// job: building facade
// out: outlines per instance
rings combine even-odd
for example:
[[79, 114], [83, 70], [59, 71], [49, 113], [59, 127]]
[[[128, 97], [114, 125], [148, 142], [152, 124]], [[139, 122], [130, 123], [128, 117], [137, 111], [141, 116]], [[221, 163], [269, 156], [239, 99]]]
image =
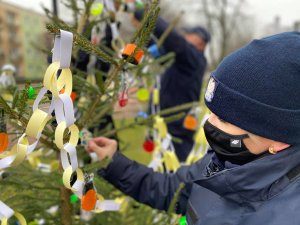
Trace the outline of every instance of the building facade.
[[42, 78], [47, 64], [47, 55], [37, 48], [37, 46], [46, 48], [50, 45], [47, 42], [47, 31], [45, 27], [47, 21], [46, 17], [33, 11], [27, 10], [14, 5], [0, 1], [0, 67], [7, 63], [13, 64], [17, 70], [17, 77], [25, 79], [37, 79]]

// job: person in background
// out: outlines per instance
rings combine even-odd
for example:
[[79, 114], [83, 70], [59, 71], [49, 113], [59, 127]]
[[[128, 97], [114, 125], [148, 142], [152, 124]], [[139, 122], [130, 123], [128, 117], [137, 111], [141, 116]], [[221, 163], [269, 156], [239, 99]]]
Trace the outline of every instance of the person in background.
[[201, 160], [189, 166], [183, 166], [173, 174], [162, 174], [154, 171], [150, 168], [130, 160], [117, 151], [117, 144], [115, 140], [99, 137], [94, 139], [89, 142], [88, 150], [97, 154], [100, 160], [106, 157], [113, 158], [108, 167], [98, 170], [98, 175], [104, 178], [126, 194], [141, 202], [161, 210], [167, 210], [181, 182], [185, 184], [176, 200], [175, 213], [186, 215], [188, 225], [242, 225], [264, 224], [273, 225], [298, 225], [300, 221], [300, 159], [300, 87], [300, 32], [286, 32], [261, 39], [255, 40], [226, 57], [211, 75], [205, 94], [205, 103], [212, 113], [204, 125], [206, 138], [211, 148]]
[[[90, 58], [90, 54], [87, 53], [82, 50], [78, 50], [78, 55], [75, 62], [74, 63], [75, 68], [85, 72], [86, 74], [88, 70], [88, 66]], [[109, 112], [102, 117], [102, 119], [97, 126], [89, 130], [93, 132], [96, 130], [100, 130], [107, 129], [107, 127], [110, 127], [110, 129], [114, 129], [114, 125], [112, 117], [111, 112]], [[110, 27], [107, 23], [105, 26], [104, 33], [105, 34], [102, 38], [100, 42], [100, 44], [105, 46], [110, 49], [112, 49], [112, 44], [111, 46], [112, 38], [112, 32]], [[108, 72], [110, 68], [110, 64], [102, 61], [98, 58], [95, 65], [95, 70], [100, 71], [104, 73]], [[106, 77], [104, 75], [103, 77], [103, 81], [105, 81]], [[115, 134], [112, 138], [116, 139], [117, 137]]]
[[[211, 38], [210, 34], [204, 27], [199, 26], [183, 30], [185, 34], [179, 34], [175, 29], [168, 35], [161, 48], [161, 52], [166, 53], [174, 52], [176, 56], [174, 64], [168, 68], [161, 77], [160, 84], [161, 88], [160, 93], [160, 106], [161, 110], [181, 105], [187, 103], [195, 102], [199, 101], [203, 78], [207, 65], [207, 61], [204, 54], [205, 49]], [[176, 154], [180, 162], [184, 162], [192, 149], [194, 142], [193, 138], [194, 132], [183, 127], [183, 119], [168, 123], [168, 130], [171, 135], [177, 138], [181, 139], [181, 143], [173, 142]], [[165, 20], [159, 17], [154, 31], [154, 35], [158, 40], [167, 29], [169, 25]], [[133, 23], [135, 26], [139, 26], [139, 22], [143, 17], [143, 11], [136, 11], [134, 15]]]

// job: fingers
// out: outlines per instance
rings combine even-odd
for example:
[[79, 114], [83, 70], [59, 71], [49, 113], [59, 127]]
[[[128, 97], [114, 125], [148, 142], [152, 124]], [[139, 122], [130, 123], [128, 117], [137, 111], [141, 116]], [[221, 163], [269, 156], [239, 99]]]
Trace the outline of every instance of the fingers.
[[108, 138], [104, 137], [97, 137], [91, 140], [93, 141], [93, 142], [99, 146], [103, 147], [110, 144], [112, 140]]
[[97, 156], [100, 161], [104, 158], [106, 154], [104, 150], [103, 152], [103, 149], [96, 144], [95, 142], [91, 141], [88, 146], [87, 150], [88, 152], [92, 152], [96, 153]]
[[87, 150], [90, 152], [100, 151], [100, 150], [108, 147], [111, 148], [117, 148], [117, 142], [114, 140], [108, 138], [102, 137], [99, 137], [92, 139], [89, 141]]
[[90, 152], [95, 152], [100, 160], [104, 159], [106, 157], [112, 158], [114, 154], [117, 150], [117, 142], [114, 140], [108, 138], [102, 137], [96, 137], [98, 138], [91, 139], [88, 144], [87, 151]]
[[87, 151], [90, 152], [96, 152], [100, 150], [100, 147], [92, 140], [90, 141], [89, 142], [87, 147]]

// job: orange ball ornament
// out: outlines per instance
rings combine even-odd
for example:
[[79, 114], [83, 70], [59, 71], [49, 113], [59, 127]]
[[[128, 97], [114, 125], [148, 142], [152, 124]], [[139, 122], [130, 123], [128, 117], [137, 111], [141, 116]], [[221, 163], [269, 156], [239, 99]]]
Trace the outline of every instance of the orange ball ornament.
[[81, 208], [86, 211], [90, 211], [94, 209], [95, 209], [96, 204], [97, 200], [97, 192], [93, 189], [91, 189], [87, 191], [83, 196], [81, 202]]
[[1, 132], [0, 135], [0, 153], [4, 152], [7, 148], [8, 146], [8, 134], [4, 132]]
[[187, 115], [184, 120], [184, 127], [189, 130], [196, 130], [198, 125], [198, 122], [195, 116], [193, 115]]

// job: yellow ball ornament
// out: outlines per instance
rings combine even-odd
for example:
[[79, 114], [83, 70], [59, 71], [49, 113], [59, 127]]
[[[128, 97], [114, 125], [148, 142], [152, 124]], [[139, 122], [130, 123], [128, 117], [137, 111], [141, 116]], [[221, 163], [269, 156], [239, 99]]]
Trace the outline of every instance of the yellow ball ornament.
[[142, 88], [138, 90], [137, 95], [138, 100], [144, 102], [148, 101], [150, 96], [149, 92], [146, 88]]
[[98, 16], [102, 14], [104, 6], [102, 3], [97, 3], [99, 4], [95, 4], [91, 9], [91, 15], [96, 16]]

